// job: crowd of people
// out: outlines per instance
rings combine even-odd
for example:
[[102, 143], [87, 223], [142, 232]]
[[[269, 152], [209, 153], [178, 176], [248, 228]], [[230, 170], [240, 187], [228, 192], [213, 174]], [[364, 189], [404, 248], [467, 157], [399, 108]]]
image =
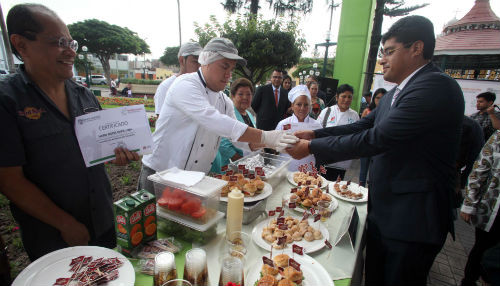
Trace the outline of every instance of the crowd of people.
[[[369, 186], [365, 279], [365, 285], [426, 285], [428, 273], [448, 234], [453, 234], [457, 206], [462, 218], [476, 227], [476, 241], [465, 270], [463, 285], [473, 285], [480, 275], [485, 281], [498, 282], [498, 245], [500, 238], [499, 209], [500, 151], [500, 113], [495, 110], [495, 94], [488, 92], [477, 96], [478, 113], [464, 119], [464, 99], [459, 84], [431, 63], [435, 44], [434, 27], [428, 19], [420, 16], [408, 16], [397, 21], [382, 38], [380, 56], [385, 80], [398, 84], [393, 90], [375, 90], [361, 116], [350, 107], [356, 90], [348, 84], [339, 85], [334, 100], [327, 99], [316, 77], [307, 77], [306, 84], [293, 87], [292, 78], [278, 69], [272, 72], [269, 84], [255, 88], [253, 83], [243, 77], [232, 82], [229, 97], [222, 92], [230, 82], [235, 65], [247, 65], [231, 41], [224, 38], [213, 38], [204, 47], [192, 42], [181, 45], [178, 56], [181, 72], [161, 83], [155, 96], [157, 120], [152, 154], [143, 156], [138, 188], [154, 191], [147, 175], [174, 167], [185, 170], [217, 172], [231, 160], [235, 160], [254, 150], [265, 148], [270, 152], [281, 152], [294, 158], [292, 168], [308, 160], [326, 166], [328, 180], [343, 178], [353, 159], [363, 158], [359, 183]], [[13, 7], [7, 15], [7, 28], [12, 50], [23, 62], [17, 72], [0, 80], [0, 121], [6, 136], [0, 142], [0, 191], [10, 200], [12, 213], [19, 224], [25, 249], [32, 261], [51, 251], [74, 245], [96, 245], [113, 248], [116, 244], [110, 183], [103, 165], [85, 167], [74, 129], [74, 117], [102, 109], [90, 90], [71, 81], [73, 64], [78, 46], [57, 14], [45, 6], [36, 4], [21, 4]], [[115, 164], [123, 165], [140, 159], [139, 154], [117, 147]], [[298, 123], [308, 124], [309, 129], [290, 133], [285, 126]], [[486, 145], [476, 142], [477, 134], [484, 134]], [[459, 202], [461, 186], [465, 188], [463, 203]], [[331, 106], [324, 105], [331, 101], [336, 103]]]

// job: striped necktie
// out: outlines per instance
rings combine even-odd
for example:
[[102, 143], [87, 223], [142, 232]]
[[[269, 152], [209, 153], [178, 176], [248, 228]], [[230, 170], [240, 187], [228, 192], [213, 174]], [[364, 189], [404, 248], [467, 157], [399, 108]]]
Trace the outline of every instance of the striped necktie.
[[391, 106], [392, 106], [398, 95], [400, 91], [401, 90], [397, 87], [395, 91], [391, 102]]

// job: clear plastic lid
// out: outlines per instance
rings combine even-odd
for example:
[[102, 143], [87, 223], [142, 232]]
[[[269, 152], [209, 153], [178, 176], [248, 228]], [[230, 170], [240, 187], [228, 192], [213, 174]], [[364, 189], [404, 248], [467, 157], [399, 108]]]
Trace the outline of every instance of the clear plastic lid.
[[187, 192], [195, 194], [201, 197], [210, 197], [214, 195], [218, 191], [222, 189], [227, 183], [226, 181], [211, 177], [206, 176], [199, 182], [195, 185], [191, 187], [187, 187], [187, 186], [162, 179], [161, 175], [162, 175], [170, 171], [168, 170], [164, 171], [155, 173], [155, 174], [148, 176], [148, 180], [165, 185], [174, 187], [179, 188]]

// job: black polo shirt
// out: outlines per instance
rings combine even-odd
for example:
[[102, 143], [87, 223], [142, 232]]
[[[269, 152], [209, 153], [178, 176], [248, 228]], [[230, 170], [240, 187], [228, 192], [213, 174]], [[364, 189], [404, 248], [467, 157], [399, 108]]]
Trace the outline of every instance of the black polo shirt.
[[[70, 80], [65, 80], [65, 86], [71, 119], [67, 118], [48, 97], [26, 74], [22, 65], [16, 73], [0, 79], [0, 129], [3, 135], [0, 141], [0, 167], [22, 166], [25, 177], [37, 186], [57, 205], [87, 226], [92, 239], [98, 238], [114, 228], [111, 186], [103, 164], [86, 168], [74, 130], [74, 121], [77, 116], [100, 110], [100, 106], [94, 95], [86, 88]], [[61, 236], [58, 231], [34, 218], [12, 205], [12, 212], [21, 227], [26, 250], [30, 254], [29, 247], [42, 248], [33, 250], [37, 257], [39, 251], [45, 252], [43, 248], [52, 248], [48, 245], [43, 246], [43, 232]], [[36, 236], [36, 241], [29, 242], [28, 236]], [[112, 247], [116, 243], [113, 239], [107, 247]]]

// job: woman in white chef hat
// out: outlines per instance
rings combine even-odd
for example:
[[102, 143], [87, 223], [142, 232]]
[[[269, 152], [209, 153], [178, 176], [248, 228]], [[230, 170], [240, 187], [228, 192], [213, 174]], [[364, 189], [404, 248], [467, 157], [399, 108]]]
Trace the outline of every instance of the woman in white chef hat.
[[[300, 130], [313, 130], [322, 128], [321, 124], [316, 120], [309, 116], [312, 107], [311, 100], [311, 96], [309, 90], [306, 85], [298, 85], [290, 90], [288, 94], [288, 98], [291, 103], [291, 107], [293, 111], [293, 115], [279, 122], [275, 130], [290, 130], [290, 133]], [[289, 165], [289, 171], [294, 172], [298, 171], [298, 167], [301, 165], [308, 164], [311, 162], [315, 165], [315, 159], [313, 155], [310, 155], [300, 160], [292, 160]]]

